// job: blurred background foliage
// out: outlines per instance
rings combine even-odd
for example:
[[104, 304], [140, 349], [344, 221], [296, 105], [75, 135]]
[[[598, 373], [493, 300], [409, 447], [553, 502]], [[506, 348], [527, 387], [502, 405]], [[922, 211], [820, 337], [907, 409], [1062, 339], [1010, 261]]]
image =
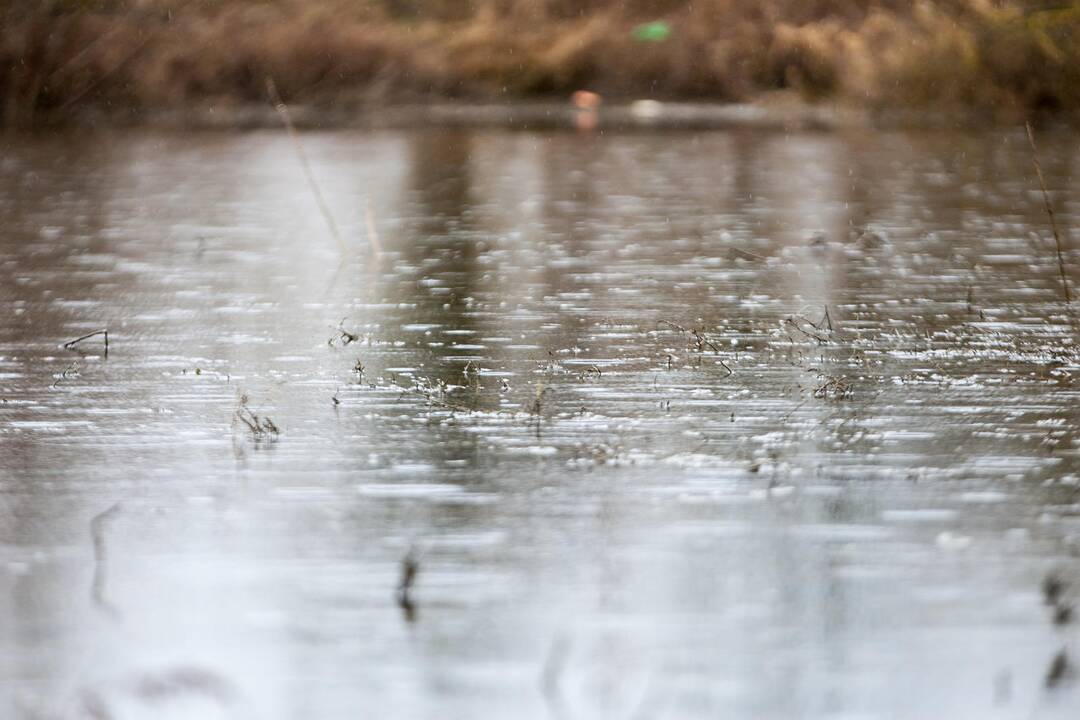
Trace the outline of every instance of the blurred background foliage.
[[1074, 116], [1080, 109], [1080, 0], [598, 0], [7, 0], [0, 3], [0, 116], [8, 127], [61, 120], [88, 108], [115, 114], [213, 103], [217, 108], [265, 101], [265, 77], [272, 76], [287, 101], [310, 104], [361, 104], [459, 98], [482, 100], [561, 96], [583, 87], [613, 98], [748, 101], [781, 91], [815, 102], [829, 101], [861, 107], [976, 111], [1009, 121], [1041, 113]]

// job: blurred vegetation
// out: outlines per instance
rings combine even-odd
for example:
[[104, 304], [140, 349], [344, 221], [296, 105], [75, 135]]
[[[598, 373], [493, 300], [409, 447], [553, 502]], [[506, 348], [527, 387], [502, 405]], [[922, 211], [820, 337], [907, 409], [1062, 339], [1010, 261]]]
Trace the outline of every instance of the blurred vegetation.
[[[584, 87], [612, 97], [744, 101], [781, 89], [811, 100], [829, 100], [871, 108], [972, 109], [1009, 120], [1047, 112], [1072, 115], [1080, 111], [1080, 0], [662, 0], [0, 0], [0, 116], [8, 126], [63, 119], [88, 107], [116, 114], [212, 102], [217, 107], [265, 101], [265, 77], [272, 76], [287, 101], [312, 104], [388, 102], [432, 98], [506, 99], [565, 94]], [[661, 20], [672, 30], [662, 41], [643, 42], [633, 28]]]

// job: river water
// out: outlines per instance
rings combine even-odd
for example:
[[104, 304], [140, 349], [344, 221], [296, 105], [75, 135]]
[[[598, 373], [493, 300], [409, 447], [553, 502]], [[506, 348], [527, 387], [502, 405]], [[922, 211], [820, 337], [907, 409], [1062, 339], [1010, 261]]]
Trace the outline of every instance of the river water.
[[[427, 129], [303, 134], [302, 144], [346, 251], [342, 254], [285, 133], [107, 133], [5, 138], [0, 156], [0, 716], [7, 718], [844, 718], [1075, 718], [1080, 707], [1080, 636], [1068, 610], [1080, 597], [1080, 360], [1075, 309], [1066, 307], [1046, 216], [1024, 133], [759, 132], [581, 134]], [[1080, 158], [1075, 135], [1045, 134], [1039, 150], [1066, 245], [1080, 249]], [[1065, 255], [1076, 283], [1080, 253]]]

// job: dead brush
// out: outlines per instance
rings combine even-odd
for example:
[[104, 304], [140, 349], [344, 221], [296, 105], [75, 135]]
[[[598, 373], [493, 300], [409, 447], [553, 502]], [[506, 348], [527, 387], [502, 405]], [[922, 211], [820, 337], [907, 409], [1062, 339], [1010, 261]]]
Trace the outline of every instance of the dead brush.
[[[658, 325], [664, 325], [683, 333], [687, 335], [687, 349], [700, 355], [711, 350], [716, 356], [717, 363], [723, 367], [729, 377], [734, 371], [720, 356], [720, 348], [706, 333], [702, 328], [688, 328], [668, 320], [658, 320]], [[672, 368], [672, 357], [668, 355], [668, 369]]]
[[75, 361], [70, 364], [60, 373], [54, 376], [55, 378], [54, 382], [51, 387], [55, 389], [61, 381], [67, 380], [74, 377], [79, 377], [80, 373], [80, 367], [78, 361]]
[[450, 386], [444, 381], [438, 378], [434, 379], [422, 376], [407, 376], [412, 385], [405, 387], [392, 380], [390, 385], [400, 390], [402, 398], [410, 394], [416, 395], [423, 398], [429, 405], [444, 408], [453, 412], [471, 413], [475, 411], [471, 408], [460, 405], [453, 401], [450, 395]]
[[261, 417], [251, 410], [248, 404], [249, 400], [247, 395], [240, 395], [234, 414], [234, 425], [238, 423], [244, 426], [250, 433], [252, 438], [256, 440], [276, 440], [281, 431], [269, 417]]
[[823, 399], [845, 400], [852, 398], [854, 394], [850, 385], [842, 378], [816, 371], [821, 382], [813, 389], [812, 394], [814, 398]]
[[527, 402], [525, 409], [528, 416], [530, 424], [534, 424], [536, 436], [539, 437], [542, 423], [545, 413], [545, 403], [548, 396], [554, 393], [554, 390], [548, 386], [545, 379], [541, 379], [536, 385], [534, 393], [531, 400]]
[[347, 346], [352, 343], [360, 341], [357, 334], [350, 332], [344, 328], [344, 322], [349, 318], [343, 318], [334, 329], [335, 333], [328, 340], [327, 344], [332, 347], [338, 342], [343, 346]]
[[474, 365], [472, 361], [468, 361], [462, 372], [466, 390], [474, 394], [480, 394], [483, 389], [480, 374], [480, 368]]
[[[832, 336], [833, 332], [831, 319], [826, 308], [826, 312], [822, 320], [816, 323], [801, 315], [792, 315], [784, 318], [781, 322], [781, 329], [793, 343], [804, 342], [809, 339], [814, 341], [820, 345], [824, 345], [833, 342]], [[793, 331], [798, 336], [792, 336]]]
[[599, 466], [618, 463], [625, 455], [625, 449], [620, 445], [614, 446], [604, 443], [596, 444], [579, 444], [574, 448], [570, 463], [579, 466]]
[[579, 373], [578, 377], [581, 382], [596, 381], [602, 379], [603, 374], [600, 368], [594, 364]]

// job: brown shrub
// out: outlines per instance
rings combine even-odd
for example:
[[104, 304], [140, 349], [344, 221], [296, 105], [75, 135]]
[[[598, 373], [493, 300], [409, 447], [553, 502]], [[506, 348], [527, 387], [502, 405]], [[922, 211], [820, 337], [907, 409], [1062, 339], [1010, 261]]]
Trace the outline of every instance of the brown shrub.
[[[60, 119], [84, 107], [165, 108], [200, 102], [263, 102], [265, 77], [272, 75], [286, 100], [313, 104], [412, 95], [491, 97], [563, 94], [584, 86], [617, 97], [747, 99], [762, 91], [788, 87], [813, 100], [828, 98], [877, 106], [934, 107], [980, 107], [1012, 114], [1080, 108], [1080, 0], [1056, 9], [1034, 10], [1017, 0], [612, 0], [9, 0], [0, 10], [0, 109], [7, 124], [30, 124], [44, 118]], [[641, 43], [631, 34], [637, 23], [661, 19], [671, 26], [669, 39]]]

